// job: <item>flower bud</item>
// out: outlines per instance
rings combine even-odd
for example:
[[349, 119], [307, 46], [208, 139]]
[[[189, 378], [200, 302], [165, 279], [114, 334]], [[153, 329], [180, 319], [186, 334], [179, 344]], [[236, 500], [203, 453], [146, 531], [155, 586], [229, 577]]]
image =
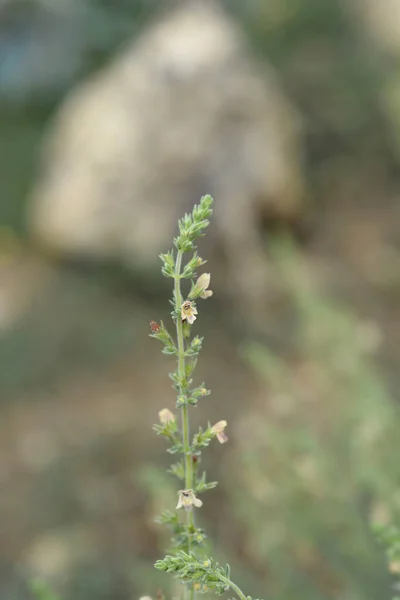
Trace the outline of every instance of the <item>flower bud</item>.
[[165, 408], [158, 412], [161, 424], [166, 424], [171, 421], [175, 420], [175, 416], [169, 409]]

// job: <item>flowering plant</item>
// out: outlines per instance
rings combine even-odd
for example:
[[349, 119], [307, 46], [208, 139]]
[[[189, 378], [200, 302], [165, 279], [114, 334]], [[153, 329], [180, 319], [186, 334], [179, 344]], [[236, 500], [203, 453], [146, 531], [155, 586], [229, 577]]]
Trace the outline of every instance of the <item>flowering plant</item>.
[[[154, 426], [155, 431], [170, 442], [169, 454], [181, 456], [168, 470], [181, 481], [183, 489], [178, 490], [178, 499], [175, 511], [165, 510], [157, 520], [171, 530], [171, 554], [156, 562], [155, 568], [173, 574], [184, 584], [183, 598], [192, 600], [197, 592], [211, 591], [219, 595], [231, 589], [242, 600], [250, 600], [230, 578], [229, 564], [223, 567], [212, 559], [203, 555], [202, 550], [206, 536], [203, 530], [196, 524], [194, 512], [204, 504], [198, 496], [215, 487], [217, 482], [207, 481], [205, 472], [199, 473], [201, 452], [215, 438], [222, 444], [228, 440], [225, 430], [227, 422], [223, 420], [198, 430], [191, 438], [190, 430], [189, 409], [210, 393], [203, 382], [200, 386], [193, 385], [193, 374], [204, 339], [196, 335], [192, 336], [191, 327], [200, 314], [195, 300], [208, 298], [213, 294], [209, 289], [211, 275], [205, 272], [196, 279], [196, 270], [206, 262], [197, 254], [195, 243], [209, 224], [213, 201], [211, 196], [205, 195], [191, 213], [178, 220], [179, 234], [174, 240], [174, 249], [161, 255], [163, 275], [173, 280], [172, 317], [176, 331], [175, 339], [169, 332], [163, 322], [159, 324], [154, 321], [150, 322], [151, 336], [162, 342], [164, 354], [177, 356], [177, 370], [170, 374], [176, 394], [176, 407], [180, 412], [179, 419], [168, 407], [159, 411], [159, 423]], [[183, 280], [192, 280], [188, 296], [183, 295], [181, 285]], [[185, 263], [183, 259], [187, 253], [192, 254]], [[184, 517], [180, 518], [179, 509], [183, 509]]]

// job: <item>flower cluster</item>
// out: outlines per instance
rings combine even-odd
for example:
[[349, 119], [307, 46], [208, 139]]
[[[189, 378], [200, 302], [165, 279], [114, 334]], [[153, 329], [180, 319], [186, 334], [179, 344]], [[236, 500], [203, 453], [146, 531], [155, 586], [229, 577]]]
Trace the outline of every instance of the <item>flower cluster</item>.
[[[202, 507], [203, 501], [197, 496], [217, 486], [217, 482], [207, 481], [205, 472], [199, 473], [202, 451], [215, 438], [222, 444], [229, 440], [226, 434], [227, 420], [221, 420], [213, 425], [209, 423], [206, 428], [201, 428], [191, 437], [189, 431], [189, 408], [211, 393], [203, 383], [194, 386], [193, 375], [204, 339], [192, 333], [192, 327], [201, 313], [195, 301], [207, 300], [213, 293], [210, 289], [211, 273], [204, 273], [197, 277], [195, 271], [206, 262], [196, 252], [195, 243], [209, 223], [208, 219], [212, 213], [213, 198], [204, 196], [191, 212], [178, 221], [179, 234], [174, 240], [174, 249], [160, 255], [163, 275], [173, 280], [172, 317], [176, 332], [173, 337], [162, 322], [150, 321], [151, 336], [163, 343], [163, 353], [176, 356], [177, 368], [170, 376], [176, 393], [175, 408], [180, 411], [178, 416], [169, 408], [162, 408], [159, 412], [159, 423], [153, 426], [158, 435], [163, 435], [170, 443], [168, 453], [179, 456], [178, 461], [171, 465], [169, 472], [182, 482], [175, 511], [164, 511], [157, 521], [170, 528], [172, 547], [176, 552], [176, 556], [169, 556], [155, 564], [157, 568], [175, 574], [185, 585], [185, 598], [192, 599], [197, 591], [202, 592], [209, 590], [219, 593], [232, 588], [240, 598], [247, 598], [229, 579], [228, 567], [224, 570], [210, 559], [201, 559], [198, 553], [206, 538], [204, 531], [195, 524], [194, 509]], [[189, 292], [184, 297], [181, 286], [185, 279], [191, 281]], [[193, 254], [185, 261], [188, 252]], [[183, 508], [183, 514], [176, 512]]]
[[191, 584], [196, 590], [204, 592], [211, 590], [218, 594], [222, 594], [229, 589], [230, 571], [229, 564], [224, 568], [210, 558], [204, 557], [200, 560], [195, 559], [183, 551], [179, 551], [175, 556], [167, 556], [162, 560], [156, 562], [155, 567], [160, 570], [175, 574], [179, 579], [187, 584]]
[[155, 567], [160, 570], [165, 572], [172, 573], [183, 582], [196, 591], [205, 592], [211, 591], [218, 595], [230, 590], [233, 590], [241, 600], [252, 600], [251, 596], [247, 596], [230, 580], [230, 566], [227, 564], [224, 568], [211, 558], [203, 557], [199, 561], [183, 551], [179, 551], [175, 556], [167, 556], [162, 560], [156, 562]]

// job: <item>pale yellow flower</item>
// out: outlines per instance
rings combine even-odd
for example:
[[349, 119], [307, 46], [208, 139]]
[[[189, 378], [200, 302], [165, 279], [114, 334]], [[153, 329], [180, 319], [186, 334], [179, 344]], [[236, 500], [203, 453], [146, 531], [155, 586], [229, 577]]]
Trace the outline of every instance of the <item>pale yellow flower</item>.
[[166, 424], [171, 421], [175, 420], [175, 416], [169, 409], [165, 408], [158, 412], [160, 423], [162, 424]]
[[192, 489], [188, 489], [186, 490], [180, 490], [178, 493], [179, 497], [177, 506], [176, 507], [177, 509], [184, 508], [187, 510], [191, 510], [193, 506], [200, 507], [204, 504], [201, 500], [196, 497]]
[[210, 273], [203, 273], [197, 280], [193, 288], [189, 297], [194, 299], [198, 297], [205, 299], [212, 296], [213, 292], [207, 288], [210, 286], [210, 280], [211, 276]]
[[221, 444], [227, 442], [228, 438], [224, 430], [226, 430], [225, 429], [227, 425], [227, 421], [225, 420], [221, 420], [211, 427], [211, 432], [216, 436], [218, 440]]
[[199, 313], [198, 312], [195, 306], [188, 300], [187, 300], [182, 304], [181, 309], [181, 317], [182, 321], [186, 321], [186, 319], [189, 324], [193, 324], [197, 317], [195, 316]]
[[212, 290], [208, 290], [210, 283], [211, 276], [210, 273], [203, 273], [198, 279], [196, 283], [196, 287], [202, 289], [202, 293], [200, 294], [200, 298], [205, 299], [209, 298], [213, 294]]

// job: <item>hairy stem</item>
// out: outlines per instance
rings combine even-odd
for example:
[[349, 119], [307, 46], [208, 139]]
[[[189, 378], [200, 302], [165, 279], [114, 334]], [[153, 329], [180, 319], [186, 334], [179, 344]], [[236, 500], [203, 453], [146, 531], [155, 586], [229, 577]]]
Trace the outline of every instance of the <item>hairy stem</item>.
[[[182, 433], [182, 439], [184, 456], [185, 472], [185, 488], [190, 490], [193, 486], [193, 476], [192, 459], [190, 453], [190, 433], [188, 409], [188, 405], [184, 404], [181, 409]], [[178, 316], [176, 320], [176, 325], [178, 352], [178, 375], [181, 381], [185, 376], [185, 355], [183, 329], [182, 319]], [[175, 266], [174, 290], [175, 294], [175, 306], [178, 313], [183, 302], [181, 293], [180, 276], [182, 263], [183, 253], [178, 250]], [[193, 510], [186, 511], [187, 517], [187, 523], [188, 527], [193, 527], [194, 523]], [[180, 395], [187, 399], [187, 388], [181, 384], [180, 389]], [[190, 555], [191, 549], [191, 537], [189, 534], [188, 539], [188, 552]], [[193, 597], [192, 590], [189, 597]]]
[[219, 575], [220, 580], [227, 584], [233, 590], [234, 590], [237, 595], [240, 599], [241, 600], [247, 600], [247, 597], [238, 586], [229, 579], [223, 576], [224, 575]]

